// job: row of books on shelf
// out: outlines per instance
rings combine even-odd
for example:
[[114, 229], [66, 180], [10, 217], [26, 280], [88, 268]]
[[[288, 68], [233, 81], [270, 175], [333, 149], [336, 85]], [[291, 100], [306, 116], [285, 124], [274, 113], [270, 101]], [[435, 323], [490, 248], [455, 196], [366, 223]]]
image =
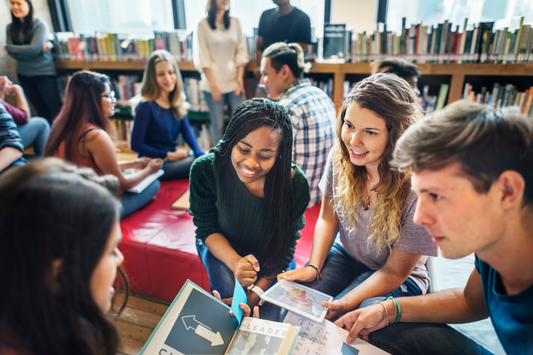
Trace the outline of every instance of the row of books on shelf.
[[[55, 60], [87, 61], [146, 61], [153, 51], [163, 49], [171, 53], [177, 61], [193, 61], [193, 32], [181, 30], [166, 32], [154, 31], [154, 36], [150, 38], [135, 38], [129, 34], [125, 34], [101, 32], [96, 32], [94, 36], [89, 36], [82, 34], [77, 35], [72, 32], [57, 32], [53, 34], [53, 41], [54, 47], [53, 52]], [[254, 36], [245, 36], [245, 41], [250, 60], [256, 60], [257, 29], [254, 29]], [[317, 43], [310, 43], [306, 51], [306, 60], [311, 61], [315, 60], [317, 55]]]
[[352, 33], [347, 31], [346, 36], [351, 39], [351, 48], [347, 57], [347, 61], [362, 62], [377, 60], [393, 56], [399, 56], [409, 61], [421, 63], [443, 63], [447, 62], [466, 63], [528, 63], [533, 62], [533, 30], [530, 25], [524, 25], [522, 16], [519, 28], [514, 30], [507, 28], [494, 30], [494, 22], [482, 22], [475, 24], [472, 30], [467, 30], [468, 25], [468, 19], [464, 20], [462, 33], [458, 24], [453, 29], [452, 23], [448, 21], [434, 26], [423, 25], [423, 23], [406, 26], [406, 18], [402, 19], [402, 33], [387, 31], [386, 26], [371, 33]]
[[54, 52], [54, 59], [59, 60], [86, 61], [146, 61], [154, 50], [164, 49], [168, 51], [179, 61], [192, 61], [192, 33], [184, 30], [177, 30], [170, 32], [154, 32], [153, 38], [135, 38], [128, 34], [123, 34], [100, 32], [96, 32], [94, 36], [89, 36], [81, 34], [76, 35], [72, 32], [57, 32], [53, 34]]
[[531, 118], [533, 117], [533, 111], [532, 107], [533, 99], [533, 86], [524, 91], [519, 91], [515, 85], [495, 83], [491, 91], [486, 87], [481, 87], [481, 90], [477, 92], [473, 90], [473, 86], [469, 83], [465, 83], [463, 98], [469, 101], [490, 105], [491, 106], [497, 108], [512, 106], [517, 106], [523, 114]]
[[[426, 116], [436, 110], [442, 109], [446, 105], [449, 89], [449, 84], [444, 83], [439, 86], [439, 95], [429, 95], [429, 85], [424, 85], [422, 89], [420, 100], [421, 105]], [[346, 97], [353, 88], [357, 82], [351, 82], [347, 80], [343, 82], [343, 97]]]

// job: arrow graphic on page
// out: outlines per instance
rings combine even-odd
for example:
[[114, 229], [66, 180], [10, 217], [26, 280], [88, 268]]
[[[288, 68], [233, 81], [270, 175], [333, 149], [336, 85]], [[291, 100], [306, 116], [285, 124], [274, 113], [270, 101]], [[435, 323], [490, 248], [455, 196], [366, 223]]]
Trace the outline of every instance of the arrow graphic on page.
[[215, 333], [207, 326], [201, 323], [196, 320], [194, 315], [189, 315], [191, 316], [186, 316], [182, 317], [186, 330], [194, 329], [196, 334], [211, 342], [211, 346], [217, 346], [225, 344], [219, 331]]

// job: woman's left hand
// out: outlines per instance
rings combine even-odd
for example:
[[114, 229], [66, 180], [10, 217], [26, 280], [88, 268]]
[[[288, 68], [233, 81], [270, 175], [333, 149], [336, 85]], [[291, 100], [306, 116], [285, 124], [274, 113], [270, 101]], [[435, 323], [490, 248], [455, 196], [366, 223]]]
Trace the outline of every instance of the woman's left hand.
[[245, 92], [244, 88], [243, 79], [241, 78], [237, 78], [237, 84], [238, 86], [234, 93], [234, 94], [238, 96]]
[[50, 42], [45, 42], [42, 48], [43, 53], [44, 52], [48, 52], [47, 51], [52, 49], [55, 46]]

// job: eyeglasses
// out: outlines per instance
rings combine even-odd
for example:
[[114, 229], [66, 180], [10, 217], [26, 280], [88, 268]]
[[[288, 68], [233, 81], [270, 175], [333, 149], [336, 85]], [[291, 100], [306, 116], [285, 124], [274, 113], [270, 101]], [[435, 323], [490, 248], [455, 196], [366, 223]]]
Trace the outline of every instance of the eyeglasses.
[[103, 98], [107, 98], [112, 100], [113, 99], [115, 98], [115, 92], [113, 91], [108, 92], [110, 93], [106, 93], [102, 95]]

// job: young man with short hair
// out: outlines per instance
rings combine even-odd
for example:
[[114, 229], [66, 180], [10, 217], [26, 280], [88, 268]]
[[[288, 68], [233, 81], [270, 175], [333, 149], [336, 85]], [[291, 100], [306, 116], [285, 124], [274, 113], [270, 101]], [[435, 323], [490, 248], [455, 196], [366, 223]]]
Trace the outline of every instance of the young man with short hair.
[[[514, 108], [498, 110], [482, 105], [460, 101], [440, 110], [409, 128], [400, 139], [395, 149], [393, 163], [397, 168], [413, 170], [412, 189], [419, 195], [414, 221], [426, 227], [444, 257], [456, 259], [475, 252], [476, 258], [475, 267], [464, 289], [450, 289], [422, 296], [387, 300], [377, 304], [348, 313], [335, 323], [350, 330], [347, 341], [351, 342], [358, 335], [391, 353], [414, 354], [487, 353], [483, 348], [444, 324], [449, 323], [466, 323], [490, 317], [502, 346], [508, 354], [532, 354], [533, 347], [533, 123]], [[387, 326], [397, 321], [406, 322]]]
[[262, 82], [269, 98], [284, 106], [291, 118], [294, 140], [292, 161], [299, 166], [306, 176], [309, 182], [311, 197], [308, 208], [322, 201], [318, 185], [321, 177], [325, 169], [327, 157], [333, 142], [335, 131], [336, 110], [332, 101], [324, 91], [312, 85], [308, 79], [303, 77], [304, 71], [309, 70], [309, 64], [305, 63], [301, 47], [295, 43], [288, 44], [281, 42], [272, 45], [264, 52], [261, 64]]

